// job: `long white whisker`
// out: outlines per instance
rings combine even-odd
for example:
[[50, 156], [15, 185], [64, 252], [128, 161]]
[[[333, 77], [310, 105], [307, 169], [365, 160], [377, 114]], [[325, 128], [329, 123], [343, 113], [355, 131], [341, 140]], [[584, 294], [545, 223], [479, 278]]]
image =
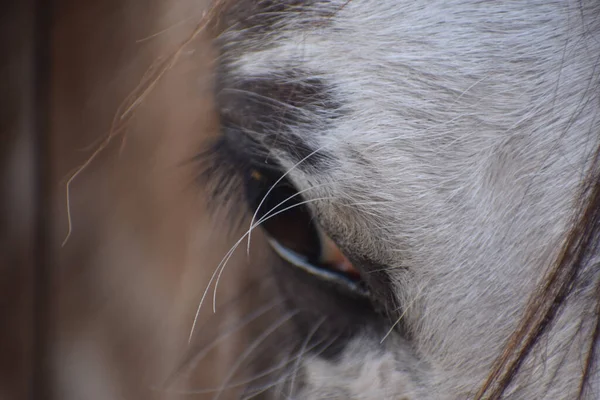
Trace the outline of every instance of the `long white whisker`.
[[[195, 329], [201, 308], [204, 302], [209, 289], [216, 277], [216, 279], [213, 297], [213, 312], [216, 313], [216, 292], [219, 280], [224, 268], [224, 266], [232, 256], [234, 252], [247, 235], [250, 239], [251, 231], [269, 218], [294, 207], [285, 208], [274, 215], [269, 215], [271, 211], [282, 205], [291, 199], [304, 193], [311, 190], [328, 185], [328, 183], [318, 185], [315, 185], [295, 193], [279, 203], [268, 212], [258, 221], [250, 226], [248, 230], [232, 247], [225, 255], [213, 273], [202, 296], [196, 311], [188, 339], [188, 343], [190, 343]], [[268, 191], [253, 216], [253, 220], [257, 215], [256, 213], [265, 200], [268, 193]], [[313, 200], [298, 203], [297, 205], [305, 204]], [[275, 187], [273, 186], [268, 190], [270, 191]], [[328, 199], [326, 198], [321, 198], [316, 200]], [[307, 159], [310, 155], [304, 158]]]
[[280, 210], [273, 214], [265, 216], [255, 223], [240, 240], [236, 243], [235, 247], [231, 253], [227, 257], [227, 258], [222, 266], [220, 266], [220, 270], [218, 273], [213, 292], [213, 312], [216, 312], [216, 295], [219, 281], [227, 263], [233, 254], [233, 252], [245, 237], [250, 235], [251, 231], [265, 222], [281, 213], [285, 212], [296, 207], [316, 201], [332, 199], [334, 197], [321, 197], [323, 198], [318, 198], [306, 200], [292, 205]]
[[[299, 161], [285, 172], [269, 189], [260, 202], [253, 215], [250, 224], [250, 228], [252, 227], [260, 209], [266, 199], [277, 185], [291, 172], [305, 161], [323, 149], [326, 146], [323, 146], [318, 148]], [[250, 250], [251, 237], [249, 234], [248, 238], [247, 249], [247, 254], [249, 254]]]
[[188, 339], [188, 344], [191, 343], [191, 339], [192, 339], [201, 309], [209, 289], [216, 276], [223, 261], [234, 252], [237, 247], [237, 245], [243, 240], [243, 236], [226, 254], [223, 260], [219, 264], [213, 273], [201, 298], [195, 314], [193, 322]]
[[257, 227], [261, 224], [269, 219], [278, 215], [295, 207], [310, 203], [311, 202], [322, 200], [332, 199], [334, 197], [321, 197], [323, 198], [310, 199], [293, 205], [280, 210], [273, 214], [264, 216], [252, 226], [250, 228], [232, 247], [226, 254], [213, 273], [202, 296], [198, 306], [196, 312], [187, 342], [191, 344], [191, 340], [196, 327], [200, 312], [213, 281], [215, 281], [215, 286], [213, 296], [213, 313], [216, 313], [216, 294], [218, 283], [224, 269], [224, 268], [235, 251], [245, 238], [250, 234], [251, 230]]
[[273, 333], [300, 312], [296, 310], [285, 315], [280, 318], [261, 334], [254, 341], [237, 359], [226, 378], [224, 379], [219, 391], [214, 397], [213, 400], [218, 400], [230, 381], [244, 361], [246, 360], [248, 356], [254, 352], [260, 345], [265, 340]]
[[[322, 200], [327, 198], [322, 198], [305, 201], [291, 206], [279, 211], [276, 213], [271, 215], [272, 212], [290, 200], [306, 192], [323, 186], [327, 186], [327, 184], [322, 184], [320, 185], [312, 186], [289, 196], [273, 207], [254, 224], [250, 226], [249, 230], [236, 242], [232, 248], [234, 250], [236, 249], [246, 236], [250, 237], [251, 231], [269, 219], [296, 206], [301, 205], [314, 200]], [[213, 312], [216, 312], [216, 292], [221, 275], [224, 269], [224, 264], [220, 271], [218, 274], [215, 284], [213, 296]], [[228, 253], [223, 259], [227, 258], [226, 263], [232, 255]], [[217, 268], [217, 269], [221, 266], [221, 262]]]

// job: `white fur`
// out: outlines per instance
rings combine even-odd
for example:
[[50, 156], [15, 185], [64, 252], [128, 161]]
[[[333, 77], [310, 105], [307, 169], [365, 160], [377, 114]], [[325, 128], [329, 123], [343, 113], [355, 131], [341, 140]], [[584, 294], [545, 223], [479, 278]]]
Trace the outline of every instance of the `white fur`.
[[[404, 323], [412, 333], [410, 343], [392, 336], [382, 353], [378, 338], [361, 338], [361, 352], [351, 345], [337, 366], [315, 359], [305, 361], [307, 387], [297, 398], [316, 398], [397, 399], [462, 399], [477, 390], [521, 316], [529, 296], [556, 257], [573, 215], [573, 202], [599, 139], [598, 98], [600, 39], [600, 6], [576, 1], [428, 1], [354, 0], [339, 9], [326, 25], [285, 30], [268, 37], [277, 45], [244, 53], [235, 63], [234, 75], [244, 78], [266, 74], [276, 75], [293, 65], [330, 84], [333, 98], [341, 99], [342, 116], [319, 131], [294, 128], [307, 142], [333, 153], [339, 162], [318, 176], [294, 170], [289, 174], [300, 190], [322, 184], [309, 197], [335, 197], [334, 201], [320, 201], [312, 205], [322, 224], [342, 247], [350, 246], [389, 266], [399, 304], [407, 306]], [[581, 339], [590, 327], [579, 330], [574, 321], [588, 302], [586, 292], [570, 301], [541, 348], [537, 349], [510, 390], [520, 399], [572, 398], [577, 392], [582, 366]], [[290, 168], [295, 162], [278, 153], [281, 163]], [[357, 153], [371, 165], [359, 164]]]

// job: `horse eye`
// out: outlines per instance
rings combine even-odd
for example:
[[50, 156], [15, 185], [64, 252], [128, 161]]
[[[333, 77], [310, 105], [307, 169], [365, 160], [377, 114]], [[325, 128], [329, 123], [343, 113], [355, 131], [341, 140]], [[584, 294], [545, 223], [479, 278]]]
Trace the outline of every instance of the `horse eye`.
[[365, 297], [369, 296], [359, 272], [333, 241], [319, 226], [297, 190], [285, 179], [278, 180], [282, 176], [271, 170], [251, 170], [245, 180], [246, 194], [251, 211], [256, 214], [255, 220], [267, 234], [268, 242], [276, 253], [289, 264], [332, 284], [353, 294]]

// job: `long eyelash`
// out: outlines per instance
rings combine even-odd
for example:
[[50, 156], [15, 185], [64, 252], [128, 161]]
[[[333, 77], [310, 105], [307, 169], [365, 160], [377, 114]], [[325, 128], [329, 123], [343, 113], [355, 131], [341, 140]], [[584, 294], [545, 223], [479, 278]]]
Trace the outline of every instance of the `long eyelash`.
[[247, 211], [233, 205], [243, 204], [243, 179], [240, 172], [245, 166], [241, 158], [235, 157], [230, 150], [224, 137], [220, 137], [219, 139], [211, 143], [202, 151], [195, 156], [193, 161], [198, 169], [197, 182], [206, 189], [208, 205], [212, 210], [219, 209], [224, 209], [228, 217], [235, 221], [242, 218]]
[[211, 211], [225, 211], [226, 217], [230, 220], [232, 228], [237, 228], [247, 215], [249, 211], [244, 196], [244, 184], [250, 170], [257, 169], [264, 171], [272, 171], [274, 175], [280, 175], [280, 166], [272, 160], [269, 152], [259, 144], [251, 139], [245, 138], [240, 142], [239, 135], [233, 145], [226, 131], [224, 135], [206, 145], [206, 147], [195, 156], [192, 161], [197, 169], [196, 182], [206, 189], [208, 205]]

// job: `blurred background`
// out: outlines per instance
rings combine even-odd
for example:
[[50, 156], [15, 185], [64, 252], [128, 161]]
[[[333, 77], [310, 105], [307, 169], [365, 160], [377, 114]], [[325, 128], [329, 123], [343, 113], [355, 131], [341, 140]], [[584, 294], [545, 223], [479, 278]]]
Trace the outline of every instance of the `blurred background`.
[[[193, 158], [218, 132], [218, 121], [213, 111], [211, 69], [215, 56], [208, 31], [202, 33], [184, 48], [178, 60], [126, 118], [119, 119], [131, 101], [130, 94], [195, 30], [209, 4], [207, 0], [109, 0], [97, 1], [65, 0], [41, 1], [19, 0], [0, 5], [0, 28], [0, 183], [3, 189], [0, 210], [0, 399], [212, 399], [224, 376], [229, 376], [245, 339], [241, 330], [222, 336], [223, 326], [236, 322], [269, 292], [261, 289], [239, 307], [239, 295], [261, 279], [251, 265], [262, 265], [260, 248], [247, 257], [244, 252], [234, 257], [219, 286], [219, 304], [238, 304], [215, 315], [205, 306], [191, 344], [187, 343], [196, 308], [212, 272], [238, 235], [208, 214]], [[220, 398], [237, 398], [235, 387]], [[67, 182], [78, 171], [71, 184], [67, 203]], [[106, 137], [112, 132], [113, 138], [104, 146]]]

